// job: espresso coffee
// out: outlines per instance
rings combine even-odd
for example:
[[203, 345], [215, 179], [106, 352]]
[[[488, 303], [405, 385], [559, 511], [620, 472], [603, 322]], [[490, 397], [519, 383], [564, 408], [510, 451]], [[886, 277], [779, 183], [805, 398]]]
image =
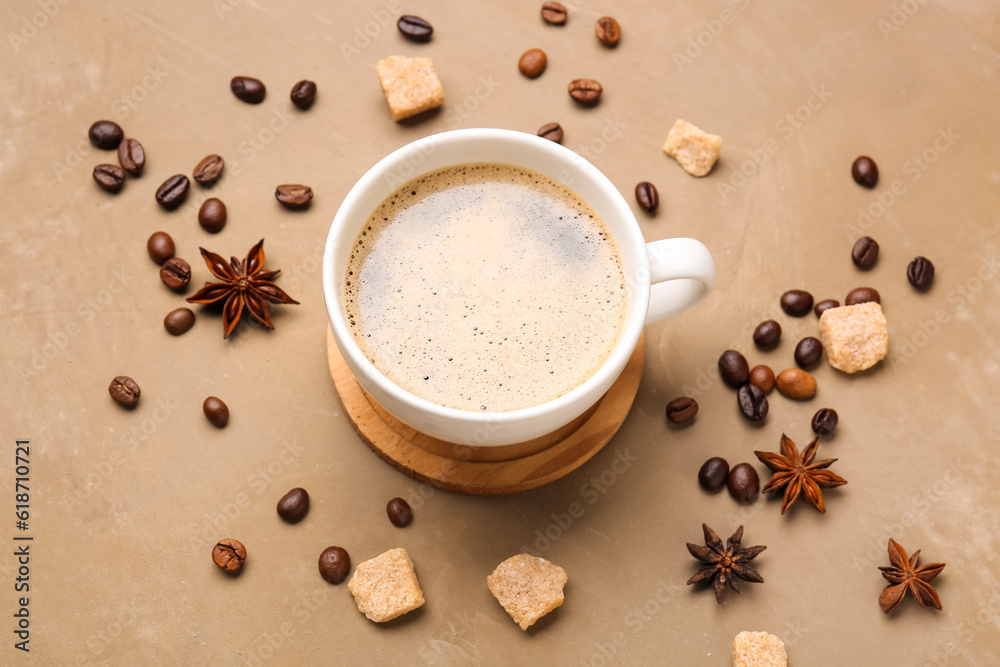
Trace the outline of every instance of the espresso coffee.
[[537, 405], [561, 396], [583, 383], [604, 363], [617, 342], [625, 317], [628, 293], [618, 248], [598, 214], [574, 192], [541, 173], [502, 163], [472, 163], [435, 171], [407, 182], [386, 198], [370, 216], [351, 252], [344, 281], [345, 313], [355, 340], [372, 364], [394, 383], [424, 399], [448, 407], [476, 411], [509, 411]]

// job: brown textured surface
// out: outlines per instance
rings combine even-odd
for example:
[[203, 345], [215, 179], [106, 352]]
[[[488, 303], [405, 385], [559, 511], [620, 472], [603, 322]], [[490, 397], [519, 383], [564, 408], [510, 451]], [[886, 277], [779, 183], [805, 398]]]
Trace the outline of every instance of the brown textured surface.
[[[542, 23], [536, 0], [472, 4], [405, 2], [68, 2], [49, 19], [35, 0], [3, 3], [0, 181], [5, 203], [0, 238], [3, 443], [11, 455], [15, 436], [32, 441], [31, 659], [41, 664], [400, 664], [590, 663], [615, 662], [727, 665], [733, 636], [747, 628], [772, 632], [784, 640], [792, 664], [997, 664], [1000, 590], [986, 553], [997, 550], [1000, 286], [1000, 153], [997, 8], [992, 2], [701, 2], [576, 4], [563, 28]], [[530, 131], [551, 120], [563, 124], [566, 145], [590, 157], [627, 196], [642, 179], [657, 184], [662, 206], [654, 219], [635, 209], [647, 240], [687, 234], [707, 243], [719, 267], [716, 291], [702, 307], [646, 329], [646, 368], [636, 404], [616, 438], [580, 470], [538, 490], [502, 497], [469, 497], [428, 490], [384, 464], [355, 436], [336, 398], [324, 357], [326, 324], [318, 260], [338, 203], [364, 171], [392, 149], [435, 131], [490, 125]], [[756, 428], [738, 415], [733, 392], [711, 377], [719, 352], [732, 347], [777, 370], [792, 365], [793, 344], [816, 331], [816, 318], [791, 319], [778, 310], [778, 296], [790, 287], [837, 299], [861, 284], [879, 289], [890, 330], [890, 356], [877, 368], [848, 378], [821, 363], [817, 398], [798, 404], [773, 393], [767, 422]], [[196, 327], [177, 339], [164, 332], [161, 318], [184, 301], [163, 287], [143, 245], [157, 228], [171, 232], [199, 283], [207, 278], [197, 247], [240, 256], [265, 236], [268, 267], [284, 270], [277, 282], [303, 305], [276, 307], [274, 332], [253, 327], [223, 342], [220, 317], [199, 308]], [[824, 449], [850, 484], [828, 494], [825, 517], [803, 505], [780, 517], [776, 500], [738, 507], [725, 493], [707, 496], [696, 486], [697, 467], [713, 454], [737, 463], [777, 446], [781, 433], [807, 441], [810, 415], [819, 407], [835, 407], [842, 422]], [[406, 617], [378, 627], [359, 614], [345, 585], [330, 586], [317, 575], [316, 557], [331, 543], [347, 548], [356, 563], [402, 545], [417, 563], [427, 604]], [[482, 583], [494, 566], [523, 545], [563, 566], [571, 581], [563, 607], [522, 634]], [[716, 605], [712, 593], [683, 586], [696, 567], [683, 545], [698, 538], [702, 521], [724, 533], [744, 523], [747, 542], [769, 546], [757, 565], [766, 582]], [[390, 54], [432, 57], [449, 101], [425, 118], [393, 123], [373, 69], [376, 61]], [[948, 568], [934, 581], [945, 610], [920, 609], [908, 599], [887, 617], [877, 603], [889, 535]], [[147, 149], [145, 173], [112, 196], [92, 183], [91, 168], [115, 154], [90, 149], [86, 128], [99, 117], [116, 120]], [[680, 117], [723, 137], [723, 154], [709, 177], [693, 179], [660, 151], [664, 136]], [[228, 161], [221, 183], [208, 192], [195, 185], [181, 210], [166, 213], [152, 199], [158, 184], [215, 151]], [[8, 620], [0, 663], [24, 661], [10, 645], [14, 580], [12, 454], [0, 468], [9, 521], [0, 563], [0, 609]], [[211, 563], [211, 546], [224, 535], [242, 540], [249, 553], [242, 575], [229, 578]], [[296, 485], [308, 489], [313, 506], [303, 523], [288, 526], [274, 513], [276, 500]], [[424, 15], [436, 28], [430, 44], [411, 44], [398, 35], [389, 14]], [[196, 223], [197, 206], [209, 195], [226, 201], [230, 221], [219, 235], [207, 235]], [[686, 429], [666, 426], [663, 405], [684, 392], [696, 396], [702, 410]], [[307, 212], [286, 211], [272, 198], [276, 184], [310, 184], [317, 195]], [[123, 411], [106, 395], [109, 379], [124, 372], [143, 387], [138, 409]], [[566, 83], [581, 76], [599, 79], [606, 91], [596, 108], [580, 108], [566, 95]], [[234, 99], [228, 81], [240, 73], [266, 82], [268, 99], [254, 107]], [[920, 254], [938, 268], [934, 288], [920, 295], [906, 282], [906, 264]], [[785, 329], [782, 345], [763, 354], [750, 343], [753, 326], [772, 315]], [[864, 233], [881, 243], [878, 265], [863, 274], [850, 263], [851, 245]], [[861, 153], [876, 159], [882, 178], [873, 192], [854, 184], [849, 165]], [[548, 51], [548, 69], [534, 81], [517, 73], [518, 54], [534, 46]], [[608, 12], [619, 20], [624, 36], [612, 51], [593, 38], [593, 22]], [[417, 518], [406, 530], [390, 526], [383, 509], [393, 496], [408, 498]], [[313, 109], [301, 113], [286, 99], [293, 83], [305, 77], [320, 87]], [[233, 414], [227, 429], [215, 429], [200, 412], [209, 394], [225, 399]], [[342, 49], [368, 26], [375, 35], [347, 60]], [[673, 56], [689, 48], [696, 57], [678, 67]], [[873, 207], [876, 218], [859, 223], [859, 207]]]

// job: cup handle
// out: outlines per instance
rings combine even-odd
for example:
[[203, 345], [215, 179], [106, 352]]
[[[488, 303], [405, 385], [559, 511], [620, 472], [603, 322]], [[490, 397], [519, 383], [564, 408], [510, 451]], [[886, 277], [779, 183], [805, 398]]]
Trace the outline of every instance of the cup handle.
[[711, 254], [705, 245], [696, 240], [688, 238], [673, 238], [651, 242], [646, 245], [650, 274], [650, 300], [645, 323], [648, 324], [685, 311], [706, 298], [713, 288], [715, 280], [715, 266]]

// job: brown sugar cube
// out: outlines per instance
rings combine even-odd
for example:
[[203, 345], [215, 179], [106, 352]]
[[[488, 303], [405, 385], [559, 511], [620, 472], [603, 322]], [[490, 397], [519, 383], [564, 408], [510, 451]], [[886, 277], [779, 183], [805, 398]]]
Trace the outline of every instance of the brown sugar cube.
[[567, 581], [567, 576], [564, 569], [544, 559], [523, 553], [507, 559], [499, 565], [487, 579], [489, 589], [514, 621], [524, 630], [534, 624], [537, 620], [564, 603], [563, 588]]
[[395, 548], [358, 565], [348, 587], [354, 598], [358, 609], [371, 620], [377, 623], [388, 621], [422, 606], [425, 601], [411, 561], [405, 549]]
[[885, 357], [888, 351], [888, 334], [885, 317], [879, 304], [875, 302], [867, 302], [861, 304], [831, 308], [822, 313], [819, 323], [819, 336], [831, 366], [849, 374], [867, 369], [873, 366]]
[[711, 170], [719, 157], [722, 140], [720, 136], [708, 134], [699, 128], [683, 120], [678, 119], [669, 133], [663, 148], [664, 152], [675, 159], [689, 174], [698, 177], [706, 176]]
[[745, 631], [738, 634], [734, 641], [732, 655], [733, 667], [787, 667], [787, 655], [782, 640], [776, 636], [765, 632], [753, 632]]
[[440, 81], [437, 77], [432, 60], [426, 57], [410, 58], [403, 56], [390, 56], [377, 63], [376, 70], [382, 89], [391, 111], [393, 120], [398, 121], [442, 105], [444, 101], [444, 92]]

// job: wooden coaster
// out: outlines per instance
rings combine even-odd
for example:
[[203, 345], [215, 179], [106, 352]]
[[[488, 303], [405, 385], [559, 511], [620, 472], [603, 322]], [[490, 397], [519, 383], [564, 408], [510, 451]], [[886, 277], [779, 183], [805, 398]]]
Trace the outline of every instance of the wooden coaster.
[[344, 361], [328, 329], [327, 344], [329, 369], [346, 413], [358, 435], [380, 457], [398, 470], [419, 481], [454, 492], [484, 495], [510, 493], [534, 488], [563, 477], [591, 458], [612, 438], [625, 420], [637, 392], [642, 372], [644, 355], [644, 334], [619, 378], [598, 403], [570, 424], [553, 434], [524, 443], [502, 447], [467, 447], [442, 441], [420, 433], [397, 419], [365, 392]]

